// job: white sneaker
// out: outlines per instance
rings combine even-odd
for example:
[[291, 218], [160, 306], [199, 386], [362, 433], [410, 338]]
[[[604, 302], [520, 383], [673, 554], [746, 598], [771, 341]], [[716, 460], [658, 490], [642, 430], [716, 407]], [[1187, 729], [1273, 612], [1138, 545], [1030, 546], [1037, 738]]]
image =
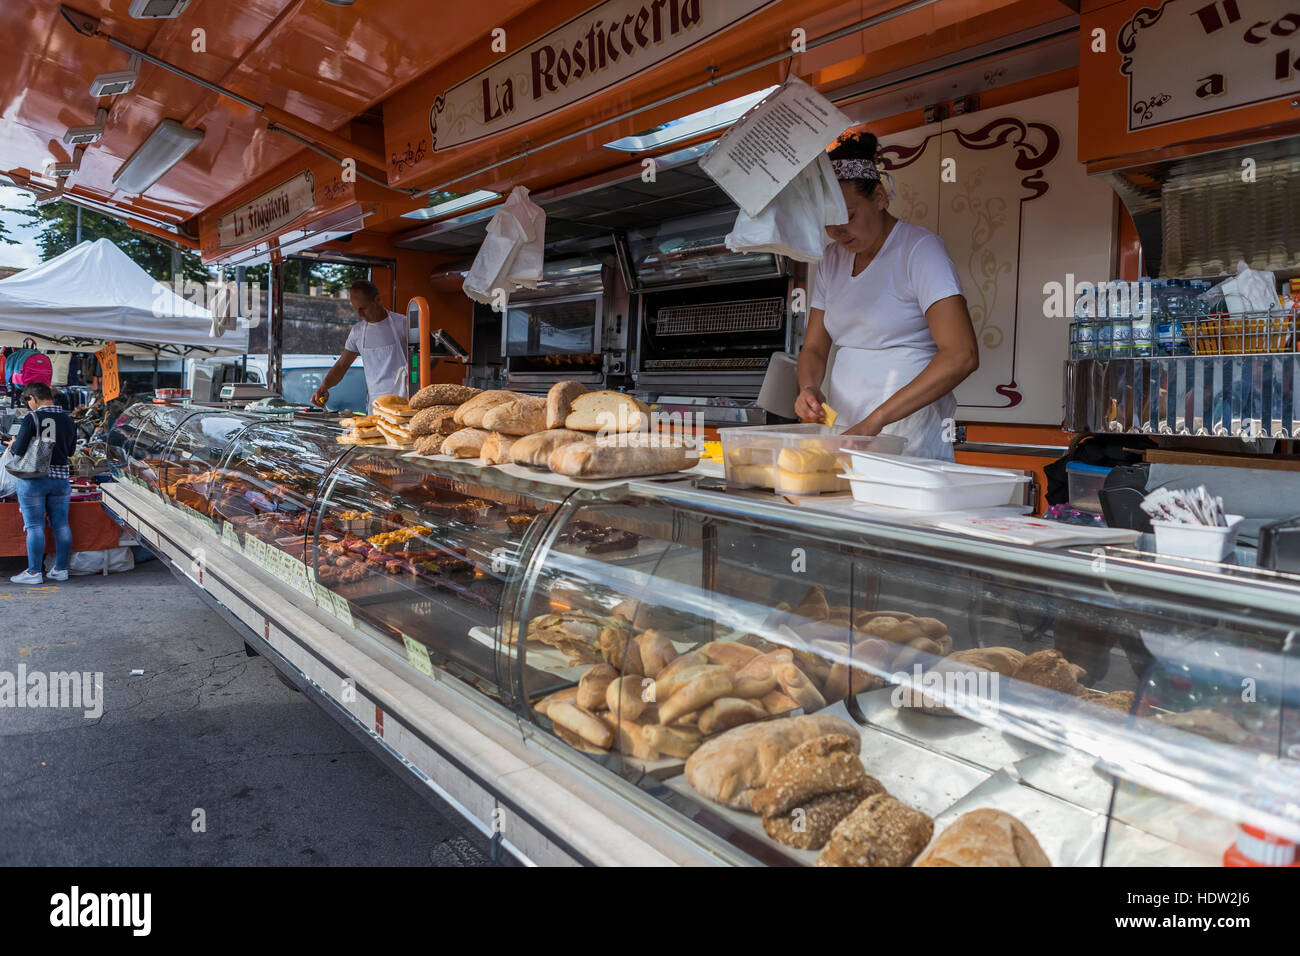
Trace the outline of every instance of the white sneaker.
[[66, 582], [68, 579], [68, 570], [63, 570], [52, 569], [46, 573], [45, 578], [50, 581], [61, 582]]
[[12, 583], [22, 585], [39, 585], [43, 583], [43, 578], [40, 572], [25, 571], [10, 578]]

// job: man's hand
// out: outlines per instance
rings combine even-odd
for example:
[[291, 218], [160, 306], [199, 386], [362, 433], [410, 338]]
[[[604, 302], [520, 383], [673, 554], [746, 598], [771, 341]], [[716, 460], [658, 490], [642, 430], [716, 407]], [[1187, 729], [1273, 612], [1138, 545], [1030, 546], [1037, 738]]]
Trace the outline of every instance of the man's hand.
[[813, 387], [807, 387], [801, 391], [796, 401], [795, 410], [801, 421], [806, 422], [820, 423], [824, 421], [825, 412], [822, 406], [826, 402], [825, 397], [821, 390]]
[[329, 399], [330, 391], [326, 386], [322, 385], [312, 394], [312, 403], [320, 407], [324, 407]]

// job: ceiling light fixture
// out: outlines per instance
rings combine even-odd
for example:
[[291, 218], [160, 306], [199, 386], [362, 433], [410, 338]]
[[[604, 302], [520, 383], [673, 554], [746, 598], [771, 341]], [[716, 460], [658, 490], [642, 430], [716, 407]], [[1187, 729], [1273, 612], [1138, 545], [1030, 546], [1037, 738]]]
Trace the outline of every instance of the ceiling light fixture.
[[166, 19], [179, 17], [189, 5], [192, 0], [132, 0], [129, 10], [129, 14], [132, 18], [141, 19]]
[[108, 116], [108, 109], [101, 108], [96, 111], [96, 121], [90, 125], [70, 128], [63, 137], [63, 142], [68, 145], [81, 146], [97, 143], [104, 133]]
[[105, 73], [97, 75], [92, 81], [90, 88], [90, 95], [95, 98], [119, 95], [129, 92], [135, 85], [138, 80], [140, 57], [136, 55], [131, 55], [128, 70]]
[[113, 177], [113, 188], [132, 195], [139, 195], [148, 189], [173, 167], [204, 139], [204, 131], [187, 129], [173, 119], [163, 121], [122, 166]]

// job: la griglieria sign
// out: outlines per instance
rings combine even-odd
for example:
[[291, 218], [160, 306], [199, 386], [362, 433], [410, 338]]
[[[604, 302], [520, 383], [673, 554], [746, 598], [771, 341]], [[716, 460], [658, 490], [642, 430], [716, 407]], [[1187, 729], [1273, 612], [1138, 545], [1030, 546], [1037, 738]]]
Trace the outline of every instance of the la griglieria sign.
[[276, 233], [313, 208], [315, 204], [315, 179], [311, 170], [305, 171], [233, 209], [218, 219], [218, 239], [220, 249], [233, 248]]
[[652, 68], [731, 27], [778, 0], [605, 0], [530, 44], [505, 56], [488, 68], [437, 96], [429, 114], [433, 150], [438, 151], [474, 142], [517, 127], [582, 100]]
[[1157, 7], [1142, 7], [1121, 27], [1117, 39], [1121, 71], [1128, 79], [1128, 128], [1130, 132], [1214, 114], [1300, 93], [1300, 0], [1168, 0]]

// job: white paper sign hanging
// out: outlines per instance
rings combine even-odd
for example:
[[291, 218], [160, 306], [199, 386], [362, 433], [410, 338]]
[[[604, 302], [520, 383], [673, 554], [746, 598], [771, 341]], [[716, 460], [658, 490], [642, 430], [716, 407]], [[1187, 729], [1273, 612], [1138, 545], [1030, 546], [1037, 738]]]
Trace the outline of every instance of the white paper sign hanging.
[[827, 99], [802, 80], [794, 77], [746, 113], [700, 160], [699, 165], [749, 217], [757, 217], [776, 195], [853, 123]]

